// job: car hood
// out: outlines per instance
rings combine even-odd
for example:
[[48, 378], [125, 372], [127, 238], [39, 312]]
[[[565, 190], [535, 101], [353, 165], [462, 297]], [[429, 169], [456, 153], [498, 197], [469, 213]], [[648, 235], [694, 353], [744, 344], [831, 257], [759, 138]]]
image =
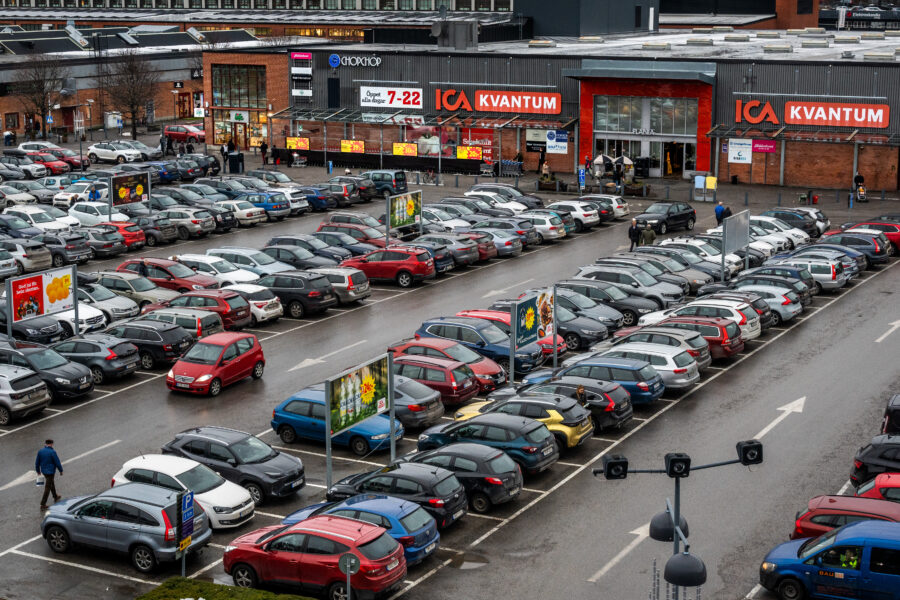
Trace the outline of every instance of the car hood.
[[300, 509], [289, 514], [282, 520], [282, 524], [288, 525], [297, 523], [310, 517], [315, 512], [321, 508], [335, 504], [335, 502], [322, 502], [320, 503], [314, 504]]
[[221, 278], [231, 280], [237, 283], [241, 282], [250, 283], [258, 280], [259, 276], [251, 271], [241, 268], [236, 271], [219, 275]]
[[484, 357], [482, 359], [467, 365], [476, 375], [492, 375], [500, 372], [501, 370], [500, 366], [491, 359]]
[[764, 561], [776, 563], [786, 560], [798, 561], [798, 550], [804, 543], [808, 541], [808, 537], [795, 540], [791, 540], [776, 546], [766, 555]]
[[175, 376], [185, 376], [195, 378], [195, 379], [206, 374], [215, 375], [215, 365], [195, 363], [182, 360], [178, 360], [171, 369], [172, 374]]
[[257, 265], [256, 267], [261, 273], [268, 274], [274, 274], [286, 271], [294, 270], [295, 268], [285, 263], [278, 261], [274, 261], [276, 262], [270, 264], [264, 265]]
[[157, 287], [156, 289], [146, 292], [139, 292], [140, 295], [150, 298], [155, 298], [157, 302], [165, 302], [173, 299], [181, 295], [179, 292], [165, 288]]
[[[369, 436], [374, 435], [378, 435], [390, 432], [390, 418], [385, 414], [380, 414], [372, 418], [370, 418], [352, 427], [349, 431], [349, 433]], [[399, 423], [395, 425], [395, 432], [402, 432], [402, 427]]]
[[50, 232], [51, 231], [64, 231], [69, 229], [69, 225], [58, 221], [54, 221], [34, 225], [38, 228], [44, 231]]
[[582, 311], [583, 315], [588, 317], [595, 318], [618, 320], [623, 317], [622, 313], [614, 308], [605, 305], [597, 302], [597, 305]]
[[41, 229], [36, 227], [26, 227], [21, 229], [15, 230], [16, 232], [15, 237], [21, 237], [28, 238], [39, 235], [41, 235], [45, 232]]
[[45, 519], [51, 516], [58, 516], [67, 513], [68, 509], [79, 502], [92, 496], [89, 495], [83, 495], [81, 496], [76, 496], [63, 499], [55, 503], [50, 506], [48, 512], [45, 516]]
[[540, 383], [552, 378], [554, 375], [553, 369], [539, 369], [529, 373], [522, 379], [522, 383]]
[[334, 247], [335, 246], [314, 251], [316, 255], [335, 260], [339, 263], [343, 260], [352, 256], [352, 252], [346, 248]]
[[69, 363], [50, 369], [43, 369], [38, 373], [41, 375], [45, 374], [68, 379], [77, 379], [91, 375], [90, 369], [78, 363]]
[[632, 218], [639, 220], [637, 221], [659, 220], [664, 219], [666, 215], [657, 214], [653, 213], [642, 213]]
[[93, 305], [98, 308], [105, 308], [110, 309], [114, 308], [121, 309], [129, 309], [136, 308], [137, 304], [131, 299], [121, 296], [116, 296], [115, 298], [94, 302]]
[[288, 473], [295, 470], [303, 469], [303, 464], [300, 459], [285, 453], [276, 451], [276, 455], [262, 462], [256, 463], [248, 463], [252, 467], [258, 467], [263, 470], [276, 470], [283, 473]]
[[586, 315], [575, 315], [577, 316], [573, 319], [564, 323], [560, 323], [561, 327], [565, 327], [572, 330], [581, 331], [589, 330], [594, 331], [603, 331], [607, 329], [605, 325], [598, 320]]
[[377, 250], [379, 248], [376, 246], [368, 243], [362, 242], [358, 242], [358, 243], [346, 246], [353, 251], [361, 254], [365, 254], [369, 252]]
[[310, 265], [306, 268], [325, 267], [329, 267], [336, 266], [336, 261], [332, 259], [314, 255], [313, 256], [304, 260]]
[[232, 507], [243, 503], [251, 499], [249, 492], [241, 486], [226, 480], [220, 485], [208, 491], [201, 494], [195, 494], [195, 498], [201, 502], [207, 512], [211, 512], [213, 506], [223, 506]]

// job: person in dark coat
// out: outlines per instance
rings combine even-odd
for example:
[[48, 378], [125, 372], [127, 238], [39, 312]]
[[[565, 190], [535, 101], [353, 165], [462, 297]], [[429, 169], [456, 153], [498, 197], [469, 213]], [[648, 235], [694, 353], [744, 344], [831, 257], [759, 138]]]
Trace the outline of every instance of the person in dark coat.
[[55, 486], [55, 474], [58, 469], [60, 476], [64, 473], [61, 463], [57, 454], [53, 447], [53, 439], [47, 439], [43, 448], [38, 451], [35, 461], [35, 469], [38, 475], [45, 477], [44, 492], [42, 496], [40, 508], [43, 512], [48, 508], [47, 503], [48, 497], [52, 494], [55, 503], [61, 499], [57, 492]]
[[730, 208], [731, 207], [725, 207], [724, 211], [723, 212], [723, 221], [727, 218], [732, 216], [732, 212]]
[[174, 142], [172, 138], [167, 136], [166, 141], [166, 145], [165, 154], [168, 155], [175, 155], [174, 146]]
[[622, 194], [624, 190], [623, 179], [624, 175], [622, 170], [622, 166], [619, 162], [615, 165], [614, 176], [614, 181], [617, 194]]
[[645, 246], [653, 245], [656, 238], [656, 234], [649, 223], [645, 225], [645, 227], [640, 233], [640, 245]]
[[259, 146], [260, 153], [262, 158], [262, 164], [267, 166], [267, 153], [269, 148], [267, 143], [264, 140]]
[[634, 250], [635, 245], [640, 246], [641, 230], [637, 223], [636, 219], [632, 219], [632, 223], [628, 230], [628, 237], [630, 241], [630, 245], [629, 252]]
[[194, 152], [194, 148], [193, 144], [189, 141], [188, 142], [186, 145], [186, 149], [188, 154], [193, 154]]
[[186, 146], [184, 142], [181, 142], [179, 146], [179, 155], [184, 155], [186, 152]]
[[234, 141], [230, 138], [227, 144], [227, 151], [230, 153], [235, 151], [236, 147]]

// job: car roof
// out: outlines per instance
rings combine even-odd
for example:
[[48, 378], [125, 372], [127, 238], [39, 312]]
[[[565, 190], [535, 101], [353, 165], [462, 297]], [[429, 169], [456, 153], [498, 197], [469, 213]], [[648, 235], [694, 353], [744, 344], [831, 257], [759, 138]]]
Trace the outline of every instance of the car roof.
[[888, 516], [896, 521], [900, 521], [900, 503], [884, 500], [862, 497], [838, 495], [822, 495], [810, 499], [808, 506], [809, 510], [840, 510], [882, 515]]
[[455, 340], [452, 340], [444, 338], [430, 337], [423, 337], [418, 339], [414, 338], [407, 338], [398, 342], [389, 345], [390, 348], [400, 347], [407, 344], [412, 345], [417, 345], [430, 347], [438, 349], [443, 349], [451, 347], [459, 343]]
[[900, 473], [883, 473], [876, 476], [875, 481], [876, 487], [900, 487]]
[[137, 482], [129, 482], [106, 489], [99, 493], [97, 497], [128, 500], [164, 507], [171, 505], [177, 501], [178, 492], [161, 486]]
[[[198, 318], [203, 318], [215, 313], [211, 311], [185, 307], [163, 307], [151, 311], [142, 316], [145, 317], [155, 313], [164, 314], [175, 314], [192, 316]], [[205, 342], [209, 338], [204, 338]]]
[[76, 337], [74, 336], [62, 341], [77, 341], [81, 339], [88, 342], [95, 342], [109, 346], [113, 346], [124, 343], [130, 343], [112, 335], [99, 332], [95, 333], [89, 333]]
[[474, 455], [484, 459], [492, 458], [497, 455], [502, 454], [502, 450], [482, 444], [467, 442], [458, 442], [446, 445], [429, 452], [433, 452], [437, 454], [450, 454], [458, 456], [470, 456]]
[[420, 363], [426, 365], [430, 365], [443, 368], [450, 370], [456, 369], [466, 364], [452, 359], [427, 356], [415, 355], [403, 355], [394, 358], [394, 363], [400, 362], [407, 363]]
[[7, 379], [9, 379], [36, 373], [28, 368], [5, 364], [0, 364], [0, 377]]
[[126, 461], [123, 465], [123, 469], [140, 468], [144, 468], [156, 470], [171, 475], [178, 475], [201, 464], [193, 460], [173, 455], [155, 454], [144, 454]]
[[736, 309], [740, 309], [742, 304], [748, 304], [748, 302], [744, 300], [733, 300], [710, 298], [712, 299], [705, 299], [705, 297], [700, 297], [689, 303], [689, 305], [698, 305], [705, 304], [722, 307]]
[[663, 324], [654, 324], [656, 325], [640, 327], [634, 331], [625, 335], [629, 335], [640, 332], [645, 333], [657, 333], [684, 338], [697, 336], [701, 335], [696, 331], [664, 326]]
[[498, 400], [498, 403], [513, 402], [523, 402], [531, 404], [539, 404], [548, 406], [554, 409], [567, 410], [578, 404], [573, 398], [564, 395], [551, 393], [542, 393], [529, 396], [515, 396]]
[[221, 332], [204, 337], [199, 343], [206, 343], [214, 345], [225, 346], [235, 342], [241, 339], [250, 338], [256, 339], [252, 334], [237, 332]]
[[380, 494], [358, 494], [347, 499], [332, 508], [343, 507], [351, 507], [358, 510], [365, 510], [397, 517], [399, 518], [415, 511], [420, 506], [414, 502], [391, 496]]
[[180, 326], [173, 323], [155, 320], [145, 319], [140, 317], [127, 321], [114, 322], [110, 327], [120, 325], [125, 325], [142, 327], [155, 329], [159, 331], [168, 331], [174, 329], [180, 329]]
[[180, 254], [173, 257], [179, 261], [183, 259], [194, 260], [199, 262], [203, 262], [210, 263], [208, 262], [227, 260], [223, 258], [218, 256], [213, 255], [199, 254]]
[[485, 328], [491, 324], [490, 322], [483, 319], [468, 317], [446, 316], [448, 317], [435, 317], [424, 321], [427, 323], [436, 323], [441, 322], [471, 326], [477, 329]]
[[238, 295], [236, 291], [224, 289], [202, 289], [198, 290], [190, 290], [182, 295], [201, 296], [219, 298], [230, 298]]
[[658, 322], [656, 326], [664, 326], [666, 322], [679, 323], [705, 324], [713, 326], [725, 327], [734, 322], [733, 321], [724, 317], [712, 316], [674, 315], [668, 317], [662, 321]]
[[477, 415], [471, 419], [462, 423], [470, 422], [471, 423], [481, 423], [498, 426], [506, 428], [522, 430], [526, 428], [530, 430], [536, 422], [532, 419], [525, 417], [515, 415], [500, 413], [486, 413]]
[[[123, 279], [128, 279], [145, 278], [140, 274], [128, 271], [98, 271], [95, 275], [102, 276], [106, 276], [115, 277]], [[90, 231], [87, 227], [83, 229]]]
[[687, 351], [679, 346], [672, 346], [641, 342], [627, 342], [616, 345], [609, 351], [628, 351], [630, 350], [644, 352], [651, 354], [673, 357]]
[[254, 248], [249, 247], [231, 246], [221, 246], [223, 247], [209, 249], [207, 252], [213, 251], [217, 251], [226, 250], [230, 252], [248, 254], [253, 254], [260, 253], [261, 250]]
[[352, 267], [331, 266], [327, 267], [319, 267], [306, 269], [307, 272], [321, 274], [332, 274], [349, 276], [361, 271], [360, 270]]
[[230, 443], [242, 440], [252, 435], [243, 431], [219, 426], [205, 425], [184, 430], [175, 435], [177, 437], [186, 436], [203, 437], [209, 439], [214, 439]]
[[857, 539], [872, 542], [876, 540], [888, 540], [900, 542], [900, 523], [882, 521], [880, 520], [864, 520], [846, 525], [840, 528], [834, 538], [834, 544], [841, 544], [852, 539]]
[[589, 377], [584, 377], [569, 375], [563, 375], [546, 382], [542, 382], [534, 385], [541, 385], [541, 383], [556, 383], [570, 385], [583, 385], [586, 390], [594, 389], [603, 391], [610, 390], [621, 387], [618, 383], [611, 381], [594, 379]]
[[572, 366], [582, 365], [595, 366], [605, 366], [610, 365], [634, 370], [638, 370], [649, 363], [643, 360], [619, 357], [599, 356], [595, 356], [584, 360]]
[[286, 532], [295, 532], [320, 533], [327, 535], [332, 535], [358, 544], [380, 536], [384, 530], [380, 527], [366, 522], [339, 516], [324, 514], [305, 519], [289, 527]]
[[225, 289], [248, 293], [253, 293], [269, 289], [264, 286], [259, 285], [250, 283], [236, 283], [224, 287], [219, 289]]

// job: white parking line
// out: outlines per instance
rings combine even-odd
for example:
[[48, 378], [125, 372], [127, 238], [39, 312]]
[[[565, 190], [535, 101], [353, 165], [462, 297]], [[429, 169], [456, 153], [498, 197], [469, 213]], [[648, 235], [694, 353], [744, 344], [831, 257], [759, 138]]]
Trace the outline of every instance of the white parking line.
[[42, 535], [35, 535], [35, 536], [24, 541], [0, 553], [0, 557], [1, 557], [7, 554], [15, 551], [19, 548], [32, 542], [37, 540], [42, 539]]
[[574, 463], [559, 461], [558, 460], [556, 464], [557, 464], [570, 467], [580, 467], [581, 465]]
[[286, 516], [287, 515], [282, 515], [256, 510], [255, 513], [256, 514], [273, 518], [278, 518], [276, 519], [283, 520]]
[[471, 517], [486, 519], [501, 522], [505, 520], [500, 517], [493, 516], [482, 514], [472, 512], [468, 512], [467, 515]]
[[840, 489], [837, 494], [838, 495], [845, 495], [846, 491], [850, 488], [852, 484], [851, 480], [849, 480], [845, 482], [845, 483]]
[[45, 411], [55, 413], [60, 413], [64, 411], [60, 409], [50, 408], [52, 407], [47, 407], [43, 410]]
[[[326, 458], [326, 454], [322, 452], [317, 452], [281, 446], [272, 446], [273, 448], [287, 452], [294, 452], [316, 456], [323, 458]], [[358, 459], [338, 456], [333, 454], [332, 459], [358, 463], [381, 467], [382, 467], [386, 464]]]
[[205, 566], [187, 577], [193, 579], [223, 562], [223, 558], [221, 558]]
[[589, 439], [592, 439], [593, 441], [597, 441], [609, 443], [613, 443], [618, 440], [608, 439], [610, 438], [594, 437], [593, 437]]
[[12, 550], [11, 552], [18, 555], [28, 557], [52, 563], [63, 565], [80, 569], [100, 574], [107, 575], [134, 582], [144, 584], [151, 586], [157, 586], [160, 584], [155, 582], [117, 573], [110, 571], [76, 563], [55, 558], [46, 557], [31, 553], [18, 550]]

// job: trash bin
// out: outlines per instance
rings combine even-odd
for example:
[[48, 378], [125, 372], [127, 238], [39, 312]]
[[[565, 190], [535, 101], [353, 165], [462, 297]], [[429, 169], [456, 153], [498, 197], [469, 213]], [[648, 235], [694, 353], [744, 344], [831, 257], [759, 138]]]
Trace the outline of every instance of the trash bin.
[[244, 153], [236, 151], [234, 152], [228, 153], [228, 169], [229, 173], [234, 174], [244, 173]]

